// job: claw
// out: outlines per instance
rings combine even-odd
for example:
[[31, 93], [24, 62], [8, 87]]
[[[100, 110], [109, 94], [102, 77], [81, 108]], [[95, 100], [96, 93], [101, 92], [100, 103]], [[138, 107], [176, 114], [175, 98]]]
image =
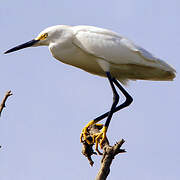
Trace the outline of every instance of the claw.
[[[93, 145], [95, 142], [95, 148], [96, 152], [100, 155], [101, 155], [103, 154], [99, 151], [98, 146], [99, 145], [102, 150], [103, 146], [103, 143], [106, 141], [108, 141], [106, 136], [107, 128], [107, 127], [102, 124], [95, 124], [95, 122], [94, 121], [90, 121], [82, 130], [82, 132], [80, 136], [80, 141], [81, 143], [86, 142], [90, 145]], [[96, 133], [92, 135], [89, 131], [89, 127], [93, 125], [94, 123], [99, 130], [102, 129], [101, 132]]]
[[108, 127], [104, 126], [101, 131], [101, 132], [94, 135], [93, 136], [93, 142], [95, 139], [95, 149], [99, 155], [103, 155], [102, 154], [99, 150], [98, 147], [98, 143], [101, 149], [102, 149], [104, 141], [107, 140], [106, 136], [107, 128]]
[[95, 124], [94, 120], [90, 121], [82, 130], [82, 132], [80, 136], [80, 142], [83, 143], [81, 142], [86, 141], [89, 145], [94, 143], [94, 140], [93, 142], [89, 140], [88, 135], [89, 135], [88, 130], [88, 129], [91, 125]]

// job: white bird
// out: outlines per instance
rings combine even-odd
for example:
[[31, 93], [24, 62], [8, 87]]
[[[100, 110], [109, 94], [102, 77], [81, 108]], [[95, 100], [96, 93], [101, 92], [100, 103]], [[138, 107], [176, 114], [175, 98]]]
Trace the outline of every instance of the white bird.
[[[81, 140], [83, 139], [89, 143], [95, 143], [89, 141], [86, 137], [88, 127], [106, 117], [108, 117], [100, 133], [95, 137], [96, 145], [96, 150], [100, 153], [98, 150], [98, 142], [101, 146], [106, 136], [106, 132], [113, 114], [115, 112], [131, 104], [133, 99], [121, 85], [118, 80], [123, 84], [126, 84], [128, 80], [144, 80], [167, 81], [172, 81], [175, 77], [175, 69], [174, 69], [164, 61], [157, 58], [143, 48], [135, 44], [131, 41], [110, 30], [100, 28], [91, 26], [74, 26], [59, 25], [55, 26], [49, 27], [41, 32], [35, 39], [6, 51], [5, 54], [31, 46], [48, 46], [53, 57], [62, 62], [82, 69], [90, 73], [101, 76], [107, 77], [111, 86], [113, 93], [113, 103], [109, 112], [106, 113], [89, 122], [83, 129]], [[116, 90], [117, 87], [126, 97], [126, 101], [122, 104], [118, 106], [119, 96]]]

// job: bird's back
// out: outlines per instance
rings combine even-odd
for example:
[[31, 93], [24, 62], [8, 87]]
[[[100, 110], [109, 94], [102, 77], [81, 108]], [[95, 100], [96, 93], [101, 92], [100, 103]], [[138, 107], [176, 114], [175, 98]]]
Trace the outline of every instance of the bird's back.
[[104, 29], [91, 26], [74, 26], [73, 29], [75, 34], [74, 43], [76, 45], [82, 50], [87, 53], [97, 58], [98, 59], [102, 59], [108, 62], [110, 66], [110, 70], [116, 78], [125, 79], [131, 79], [135, 80], [135, 79], [158, 80], [172, 80], [175, 76], [175, 70], [169, 65], [164, 61], [157, 58], [143, 48], [134, 44], [133, 42], [123, 37], [112, 31]]

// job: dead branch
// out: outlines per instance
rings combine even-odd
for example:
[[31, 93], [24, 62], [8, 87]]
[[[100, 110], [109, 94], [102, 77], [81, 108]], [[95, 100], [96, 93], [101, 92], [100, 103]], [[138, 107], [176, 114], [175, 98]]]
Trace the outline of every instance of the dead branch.
[[13, 92], [10, 91], [6, 92], [6, 93], [0, 105], [0, 117], [2, 112], [2, 110], [7, 106], [5, 104], [8, 97], [12, 95], [12, 93]]
[[122, 139], [113, 146], [105, 145], [103, 148], [103, 156], [101, 162], [101, 166], [95, 180], [106, 180], [106, 179], [110, 172], [110, 167], [112, 162], [114, 158], [117, 154], [127, 152], [123, 149], [120, 149], [120, 148], [125, 141]]
[[[108, 139], [106, 139], [103, 144], [103, 151], [102, 155], [101, 166], [95, 180], [106, 180], [106, 179], [110, 172], [110, 167], [112, 162], [116, 155], [120, 154], [118, 153], [122, 153], [126, 152], [125, 149], [120, 149], [124, 142], [125, 142], [124, 139], [123, 139], [118, 142], [113, 146], [110, 146], [109, 143]], [[90, 144], [90, 145], [85, 141], [83, 141], [82, 153], [86, 156], [91, 166], [93, 166], [94, 163], [91, 157], [93, 155], [98, 153], [94, 152], [93, 147], [94, 144]], [[91, 136], [92, 136], [98, 132], [100, 132], [99, 126], [93, 125], [93, 126], [89, 128], [89, 140], [91, 140]]]

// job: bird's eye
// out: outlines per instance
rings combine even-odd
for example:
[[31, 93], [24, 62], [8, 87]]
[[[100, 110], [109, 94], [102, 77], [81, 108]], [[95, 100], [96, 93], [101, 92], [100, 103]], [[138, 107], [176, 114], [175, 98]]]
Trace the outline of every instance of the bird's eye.
[[38, 37], [34, 39], [39, 40], [44, 40], [48, 37], [48, 33], [44, 33], [39, 35], [38, 36]]
[[41, 35], [38, 39], [40, 40], [44, 40], [48, 37], [48, 33], [45, 33]]
[[46, 34], [43, 34], [44, 38], [47, 38], [48, 37], [48, 33], [44, 33]]

